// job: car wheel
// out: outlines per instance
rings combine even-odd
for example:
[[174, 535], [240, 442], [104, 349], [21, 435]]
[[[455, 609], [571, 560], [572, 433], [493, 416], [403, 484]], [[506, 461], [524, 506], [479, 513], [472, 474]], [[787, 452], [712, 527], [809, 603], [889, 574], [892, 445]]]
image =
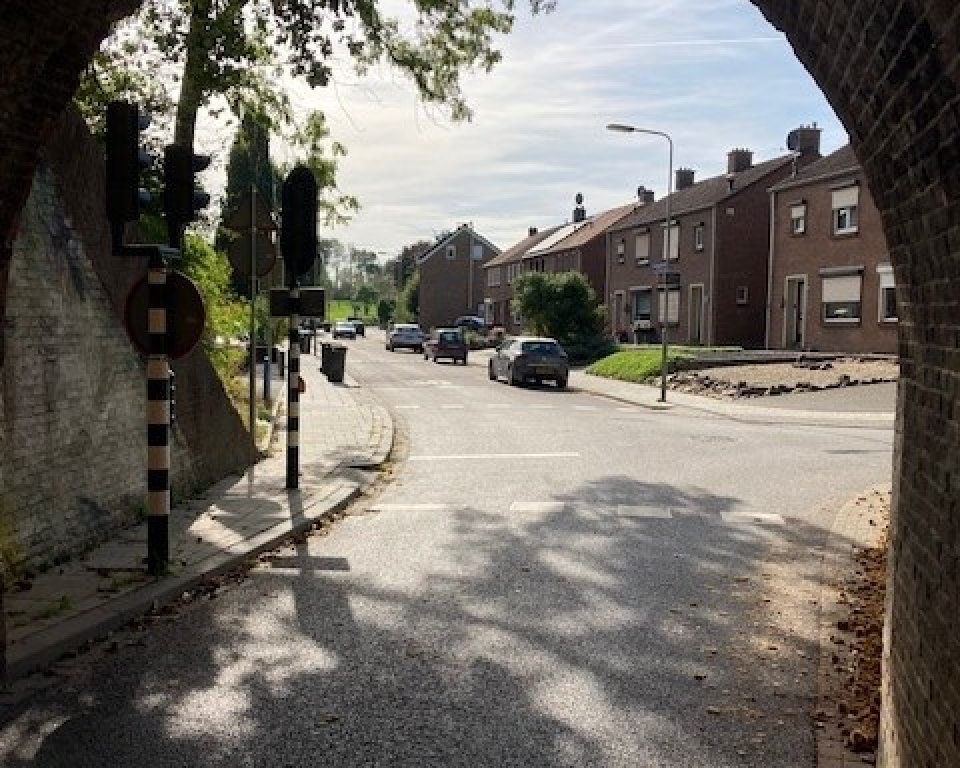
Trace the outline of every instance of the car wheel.
[[558, 389], [566, 389], [568, 384], [568, 377], [563, 377], [556, 380], [556, 385]]
[[513, 366], [509, 366], [507, 370], [507, 380], [510, 386], [518, 386], [520, 382], [515, 376], [515, 372]]
[[492, 381], [496, 381], [497, 377], [494, 370], [493, 361], [491, 360], [488, 364], [488, 378]]

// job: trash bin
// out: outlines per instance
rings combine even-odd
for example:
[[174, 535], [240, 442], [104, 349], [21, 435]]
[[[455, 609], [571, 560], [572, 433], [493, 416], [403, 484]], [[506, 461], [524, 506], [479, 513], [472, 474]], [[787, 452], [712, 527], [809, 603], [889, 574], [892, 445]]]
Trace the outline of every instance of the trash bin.
[[345, 367], [345, 360], [347, 349], [344, 345], [330, 345], [330, 349], [327, 353], [327, 364], [323, 370], [329, 382], [338, 383], [343, 383]]
[[330, 354], [330, 350], [332, 346], [331, 342], [321, 342], [321, 371], [326, 374], [331, 356]]

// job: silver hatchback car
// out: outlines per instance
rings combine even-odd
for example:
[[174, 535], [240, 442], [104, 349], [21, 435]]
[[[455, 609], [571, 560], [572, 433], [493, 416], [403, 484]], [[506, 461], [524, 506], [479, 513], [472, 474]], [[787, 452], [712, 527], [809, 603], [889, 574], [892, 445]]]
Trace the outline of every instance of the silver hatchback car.
[[555, 339], [543, 337], [513, 337], [505, 340], [496, 350], [488, 365], [488, 375], [491, 380], [505, 379], [510, 385], [517, 385], [527, 381], [533, 381], [539, 384], [546, 380], [553, 381], [559, 389], [566, 388], [569, 376], [569, 363], [567, 354]]

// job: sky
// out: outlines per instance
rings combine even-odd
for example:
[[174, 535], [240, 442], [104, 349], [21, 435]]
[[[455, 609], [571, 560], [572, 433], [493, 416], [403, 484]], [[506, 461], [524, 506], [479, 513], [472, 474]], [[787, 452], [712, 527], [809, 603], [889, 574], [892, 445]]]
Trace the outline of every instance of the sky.
[[467, 75], [462, 88], [474, 115], [471, 123], [452, 123], [438, 107], [423, 105], [410, 82], [386, 65], [361, 79], [347, 71], [337, 71], [333, 85], [314, 91], [298, 88], [294, 100], [297, 110], [323, 109], [335, 138], [348, 147], [337, 174], [341, 191], [359, 197], [362, 208], [347, 226], [323, 229], [321, 234], [391, 257], [407, 244], [434, 237], [466, 222], [503, 250], [523, 238], [531, 225], [543, 228], [570, 220], [576, 193], [581, 193], [588, 215], [634, 200], [639, 184], [655, 190], [658, 200], [667, 189], [667, 143], [659, 137], [609, 132], [604, 125], [615, 121], [669, 133], [674, 141], [674, 166], [694, 169], [698, 180], [726, 172], [726, 153], [737, 146], [753, 150], [755, 162], [784, 154], [789, 130], [816, 122], [822, 129], [821, 150], [825, 155], [847, 142], [846, 133], [815, 83], [796, 59], [788, 43], [747, 0], [560, 0], [553, 14], [530, 16], [525, 0], [518, 0], [518, 17], [513, 33], [499, 40], [504, 60], [490, 73]]

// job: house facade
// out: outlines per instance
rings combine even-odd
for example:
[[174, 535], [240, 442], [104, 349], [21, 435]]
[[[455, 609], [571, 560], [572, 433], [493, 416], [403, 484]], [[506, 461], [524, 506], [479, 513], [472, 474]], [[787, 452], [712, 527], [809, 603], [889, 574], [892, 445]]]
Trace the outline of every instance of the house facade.
[[469, 225], [465, 223], [452, 232], [440, 237], [434, 245], [416, 259], [420, 282], [419, 291], [419, 324], [424, 330], [451, 325], [461, 315], [483, 315], [485, 311], [484, 265], [501, 253], [498, 248]]
[[[770, 224], [769, 188], [819, 158], [819, 129], [802, 127], [792, 132], [788, 142], [793, 152], [755, 165], [751, 151], [737, 148], [728, 153], [726, 174], [695, 182], [693, 170], [682, 168], [676, 171], [675, 191], [670, 197], [670, 226], [667, 230], [667, 200], [648, 201], [610, 230], [607, 236], [607, 302], [610, 330], [622, 339], [652, 342], [660, 340], [661, 321], [665, 320], [670, 341], [696, 345], [734, 345], [762, 349], [765, 340]], [[675, 277], [667, 283], [662, 282], [657, 266], [665, 263]]]
[[766, 345], [770, 348], [834, 352], [895, 354], [897, 350], [897, 308], [895, 282], [880, 217], [852, 148], [848, 145], [812, 164], [770, 190], [770, 207], [773, 212], [772, 243], [769, 258], [769, 295]]

